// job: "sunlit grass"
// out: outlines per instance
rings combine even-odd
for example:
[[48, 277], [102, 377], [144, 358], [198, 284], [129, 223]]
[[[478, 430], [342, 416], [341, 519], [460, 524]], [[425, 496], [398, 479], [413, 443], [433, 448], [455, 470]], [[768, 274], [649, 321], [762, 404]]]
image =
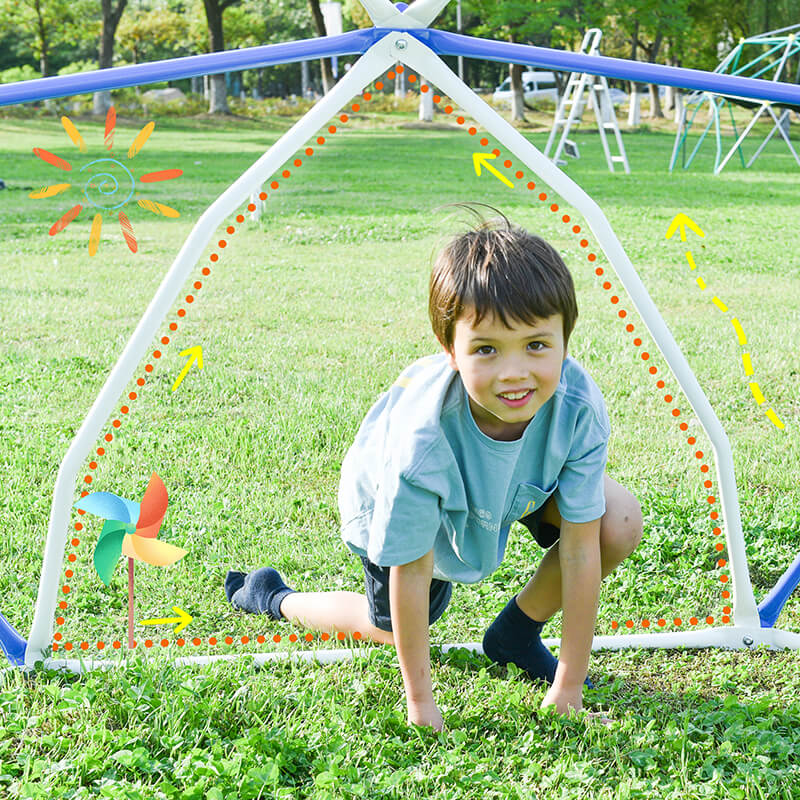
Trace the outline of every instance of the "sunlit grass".
[[[716, 488], [711, 446], [627, 297], [600, 254], [621, 303], [612, 307], [576, 236], [559, 220], [567, 205], [556, 215], [534, 193], [475, 175], [465, 132], [395, 130], [391, 118], [366, 118], [321, 147], [269, 198], [262, 221], [240, 225], [209, 275], [99, 466], [92, 486], [138, 500], [153, 469], [169, 488], [170, 506], [160, 537], [190, 550], [187, 558], [168, 571], [136, 566], [137, 616], [163, 616], [177, 603], [196, 617], [185, 635], [204, 639], [192, 652], [232, 652], [236, 646], [208, 646], [208, 637], [267, 635], [262, 649], [289, 649], [290, 626], [236, 614], [225, 601], [221, 585], [226, 569], [276, 565], [297, 589], [361, 589], [361, 568], [339, 540], [336, 498], [339, 465], [366, 411], [408, 363], [438, 349], [425, 311], [431, 253], [455, 224], [442, 205], [467, 199], [489, 203], [556, 244], [575, 275], [581, 314], [570, 347], [604, 392], [613, 425], [608, 472], [638, 496], [645, 512], [645, 538], [637, 553], [604, 583], [597, 631], [612, 634], [614, 622], [700, 617], [721, 615], [719, 569], [696, 450], [703, 450]], [[606, 732], [538, 713], [543, 691], [479, 658], [450, 653], [434, 660], [434, 684], [449, 730], [439, 738], [406, 729], [400, 677], [392, 650], [359, 646], [371, 657], [343, 667], [276, 666], [256, 672], [243, 664], [191, 671], [139, 663], [126, 671], [75, 678], [6, 676], [0, 704], [0, 782], [11, 796], [82, 796], [275, 797], [578, 797], [588, 784], [596, 797], [760, 797], [792, 797], [789, 752], [797, 746], [797, 662], [794, 653], [595, 653], [590, 669], [598, 690], [586, 700], [613, 713], [620, 723]], [[161, 123], [139, 156], [142, 171], [180, 167], [184, 177], [154, 189], [152, 197], [180, 209], [180, 220], [162, 220], [134, 207], [129, 215], [140, 238], [140, 254], [131, 256], [118, 233], [103, 235], [97, 257], [86, 252], [91, 217], [81, 217], [55, 238], [46, 232], [63, 211], [63, 200], [29, 200], [27, 193], [53, 180], [53, 169], [30, 154], [33, 145], [79, 160], [58, 121], [0, 121], [0, 172], [9, 188], [0, 195], [4, 263], [0, 275], [0, 461], [5, 479], [0, 499], [0, 609], [22, 633], [30, 628], [55, 474], [67, 447], [198, 215], [290, 124], [282, 121], [221, 126], [187, 119]], [[796, 260], [797, 166], [776, 142], [748, 173], [733, 165], [714, 179], [708, 163], [669, 175], [670, 134], [644, 133], [625, 137], [632, 175], [608, 175], [597, 134], [577, 134], [582, 156], [567, 172], [601, 204], [732, 440], [753, 587], [759, 600], [795, 556], [800, 540], [796, 487], [800, 478], [798, 356], [800, 281]], [[479, 641], [490, 620], [533, 571], [541, 553], [515, 524], [501, 569], [480, 584], [456, 586], [448, 613], [431, 629], [433, 642]], [[93, 573], [90, 553], [101, 522], [86, 517], [64, 634], [77, 643], [123, 637], [127, 612], [124, 568], [105, 588]], [[702, 225], [706, 239], [665, 240], [666, 228], [680, 210]], [[170, 390], [185, 361], [179, 352], [201, 343], [206, 366]], [[754, 379], [786, 427], [781, 432], [767, 419], [747, 386]], [[745, 330], [755, 375], [746, 377], [731, 315]], [[637, 353], [646, 348], [667, 386], [660, 392]], [[101, 124], [80, 123], [91, 152], [102, 147]], [[690, 428], [682, 433], [662, 397], [669, 390]], [[791, 600], [778, 624], [797, 629], [799, 603]], [[133, 120], [115, 135], [126, 144], [142, 126]], [[644, 343], [635, 348], [625, 323], [633, 322]], [[714, 294], [727, 303], [727, 316], [710, 303]], [[690, 247], [698, 268], [690, 272], [684, 253]], [[557, 618], [545, 633], [558, 636]]]

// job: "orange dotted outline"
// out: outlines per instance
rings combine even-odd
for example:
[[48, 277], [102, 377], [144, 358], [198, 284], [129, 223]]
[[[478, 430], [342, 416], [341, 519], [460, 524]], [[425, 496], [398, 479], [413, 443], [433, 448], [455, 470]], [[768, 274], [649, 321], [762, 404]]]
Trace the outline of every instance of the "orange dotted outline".
[[[55, 653], [62, 645], [65, 651], [71, 651], [76, 645], [69, 640], [61, 644], [64, 637], [60, 630], [53, 634], [52, 648]], [[224, 230], [229, 238], [236, 232], [236, 227], [230, 223]], [[227, 247], [228, 239], [222, 237], [217, 244], [220, 251]], [[60, 627], [67, 623], [63, 613], [56, 618], [56, 624]], [[208, 259], [215, 265], [219, 260], [219, 254], [213, 251]], [[208, 644], [214, 646], [221, 643], [217, 637], [212, 636], [207, 639]], [[82, 641], [76, 646], [85, 651], [91, 647], [90, 642]], [[164, 355], [161, 350], [157, 349], [152, 352], [153, 359], [158, 360]], [[164, 347], [170, 343], [170, 337], [164, 334], [159, 340]], [[331, 136], [337, 132], [336, 125], [330, 124], [326, 130]], [[93, 481], [93, 476], [87, 473], [83, 480], [88, 487]], [[67, 596], [72, 588], [66, 582], [62, 587], [62, 593]], [[155, 369], [153, 363], [147, 363], [143, 369], [149, 374]], [[235, 643], [232, 636], [224, 636], [222, 642], [229, 645]], [[131, 391], [127, 397], [131, 403], [138, 398], [137, 392]], [[112, 427], [118, 430], [123, 422], [117, 418], [112, 421]], [[95, 453], [99, 458], [106, 454], [105, 447], [100, 446]], [[287, 179], [292, 175], [287, 167], [281, 171], [282, 178]], [[59, 607], [64, 613], [69, 606], [65, 600], [60, 600]], [[74, 575], [73, 570], [66, 568], [64, 575], [69, 581]], [[184, 297], [187, 304], [194, 303], [195, 297], [192, 293]], [[315, 637], [311, 632], [303, 635], [304, 641], [311, 642]], [[280, 181], [272, 180], [269, 186], [274, 190], [279, 189]], [[194, 636], [191, 640], [192, 645], [199, 646], [204, 641]], [[338, 118], [343, 124], [349, 120], [348, 115], [342, 112]], [[240, 213], [234, 218], [239, 225], [245, 221], [244, 215]], [[68, 561], [73, 564], [78, 557], [71, 551], [68, 555]], [[182, 319], [186, 314], [186, 308], [179, 308], [176, 315]], [[89, 465], [90, 472], [98, 468], [97, 460], [92, 460]], [[80, 544], [78, 536], [71, 540], [72, 547], [77, 549]], [[105, 650], [106, 643], [98, 640], [96, 646], [99, 651]], [[174, 641], [179, 647], [188, 644], [185, 639], [179, 638]], [[297, 156], [292, 162], [294, 167], [302, 166], [302, 160]], [[198, 280], [192, 284], [196, 292], [202, 288], [202, 282]], [[129, 405], [123, 405], [120, 410], [121, 415], [129, 414]], [[144, 647], [149, 648], [154, 646], [152, 639], [144, 639]], [[110, 431], [104, 438], [107, 443], [113, 442], [114, 436]], [[340, 642], [348, 637], [342, 631], [335, 634]], [[146, 385], [146, 377], [137, 378], [138, 387]], [[357, 641], [364, 637], [357, 631], [352, 633], [352, 638]], [[170, 639], [161, 639], [158, 643], [163, 647], [169, 646]], [[323, 642], [331, 638], [330, 634], [323, 633], [318, 636]], [[316, 140], [319, 145], [325, 144], [326, 138], [320, 134]], [[83, 523], [77, 522], [74, 527], [76, 532], [83, 531]], [[250, 636], [241, 636], [240, 640], [242, 644], [250, 643]], [[203, 276], [211, 275], [211, 269], [207, 266], [202, 269]], [[178, 329], [177, 321], [169, 324], [171, 333]], [[308, 146], [304, 151], [306, 156], [313, 155], [314, 149]], [[258, 198], [263, 201], [268, 198], [267, 192], [261, 191]], [[293, 633], [288, 638], [292, 643], [299, 640], [298, 635]], [[122, 647], [122, 643], [116, 639], [111, 646], [115, 649]], [[264, 643], [266, 638], [263, 634], [256, 637], [257, 643]], [[351, 106], [353, 113], [361, 108], [357, 102]], [[281, 641], [282, 637], [276, 634], [271, 639], [277, 643]], [[248, 202], [247, 211], [255, 211], [255, 205]], [[90, 493], [84, 488], [80, 496], [85, 497]], [[366, 91], [363, 97], [368, 100], [372, 96]], [[78, 515], [84, 515], [86, 511], [78, 510]], [[134, 649], [139, 643], [134, 640]]]
[[[681, 415], [681, 410], [673, 404], [673, 395], [668, 393], [663, 396], [664, 401], [669, 404], [671, 416], [675, 419]], [[620, 297], [612, 291], [612, 285], [607, 279], [601, 284], [604, 290], [611, 293], [609, 298], [612, 305], [617, 306], [620, 302]], [[708, 464], [701, 464], [700, 471], [707, 477], [703, 482], [704, 488], [711, 489], [713, 484], [707, 476], [709, 469]], [[730, 623], [731, 607], [725, 604], [721, 618], [722, 623]], [[730, 579], [728, 573], [722, 573], [719, 577], [720, 583], [725, 587]], [[581, 237], [578, 243], [584, 250], [590, 246], [587, 238]], [[639, 355], [643, 363], [650, 360], [650, 353], [643, 350]], [[545, 204], [548, 200], [548, 193], [540, 191], [537, 198]], [[571, 228], [572, 233], [578, 236], [582, 233], [581, 227], [574, 223]], [[621, 307], [616, 313], [622, 321], [627, 317], [627, 311]], [[586, 259], [593, 264], [597, 259], [596, 253], [589, 251]], [[559, 211], [559, 205], [551, 200], [549, 207], [551, 212], [555, 213]], [[685, 622], [679, 617], [674, 617], [672, 621], [676, 627], [681, 627]], [[732, 595], [727, 588], [723, 588], [720, 596], [726, 600]], [[646, 629], [651, 626], [651, 619], [642, 619], [639, 624]], [[630, 630], [638, 623], [628, 619], [623, 625]], [[595, 275], [601, 278], [604, 274], [604, 269], [598, 265], [595, 269]], [[640, 348], [643, 344], [641, 338], [637, 337], [632, 340], [635, 347]], [[478, 133], [474, 125], [467, 128], [468, 135], [474, 136]], [[666, 619], [660, 618], [654, 621], [659, 627], [664, 627], [667, 623]], [[505, 158], [502, 165], [507, 169], [511, 169], [513, 161]], [[527, 183], [527, 189], [533, 192], [536, 188], [536, 183], [532, 180]], [[563, 214], [561, 221], [567, 225], [572, 221], [568, 214]], [[524, 179], [524, 171], [517, 170], [513, 173], [517, 179]], [[636, 327], [631, 323], [627, 323], [626, 328], [627, 333], [633, 333]], [[449, 115], [455, 111], [451, 105], [445, 105], [444, 112]], [[716, 524], [712, 532], [715, 537], [721, 535], [721, 529]], [[466, 121], [463, 116], [456, 116], [457, 125], [464, 125]], [[716, 552], [721, 552], [724, 548], [723, 543], [718, 541], [715, 545]], [[656, 387], [660, 390], [664, 390], [665, 384], [663, 380], [657, 380]], [[658, 368], [651, 365], [648, 372], [654, 376], [658, 374]], [[716, 565], [721, 568], [727, 565], [726, 559], [720, 558]], [[712, 511], [709, 516], [715, 523], [719, 515], [717, 511]], [[693, 616], [687, 621], [691, 625], [699, 624], [698, 618]], [[688, 424], [682, 421], [679, 426], [682, 432], [688, 431]], [[691, 447], [696, 444], [696, 438], [691, 436], [686, 440]], [[708, 616], [703, 620], [711, 626], [715, 620], [713, 616]], [[706, 501], [712, 505], [716, 503], [716, 498], [709, 494]], [[479, 140], [482, 147], [488, 147], [489, 141], [484, 137]], [[615, 630], [621, 626], [617, 620], [611, 622], [611, 627]], [[502, 152], [496, 148], [491, 151], [498, 159]], [[695, 458], [703, 459], [703, 451], [696, 451]], [[441, 101], [441, 97], [435, 94], [433, 99], [436, 104]], [[427, 91], [428, 87], [421, 85], [421, 91]]]
[[[643, 619], [638, 623], [644, 630], [655, 624], [662, 628], [668, 624], [665, 618], [655, 620]], [[726, 605], [721, 616], [722, 623], [730, 623], [731, 606]], [[59, 630], [54, 634], [52, 648], [56, 652], [63, 637]], [[723, 573], [718, 577], [724, 587], [729, 581], [729, 574]], [[675, 616], [672, 621], [675, 627], [682, 627], [685, 621]], [[217, 637], [211, 636], [206, 641], [213, 647], [220, 643]], [[331, 123], [326, 130], [332, 136], [338, 131], [337, 126]], [[213, 263], [219, 262], [219, 254], [213, 251], [208, 259]], [[537, 198], [544, 203], [549, 199], [547, 193], [540, 191]], [[466, 129], [471, 137], [477, 134], [477, 128], [473, 124]], [[573, 224], [571, 230], [576, 236], [582, 233], [581, 226]], [[590, 242], [584, 237], [578, 241], [581, 248], [588, 248]], [[594, 252], [589, 252], [586, 259], [592, 264], [598, 257]], [[632, 629], [638, 624], [632, 620], [623, 622], [625, 628]], [[606, 279], [601, 286], [606, 291], [612, 291], [612, 284]], [[721, 597], [727, 600], [732, 595], [728, 589], [722, 588]], [[549, 208], [554, 214], [560, 210], [558, 204], [551, 201]], [[164, 347], [170, 343], [170, 338], [164, 334], [159, 340]], [[639, 356], [644, 363], [650, 359], [650, 354], [644, 350]], [[670, 411], [673, 418], [680, 416], [681, 410], [674, 406]], [[364, 101], [369, 102], [373, 96], [366, 89], [362, 94]], [[304, 162], [298, 156], [291, 162], [298, 169]], [[230, 237], [237, 230], [231, 223], [225, 229]], [[219, 249], [225, 249], [229, 241], [223, 238], [218, 241]], [[318, 145], [324, 145], [327, 139], [321, 134], [315, 139]], [[620, 299], [618, 295], [610, 294], [610, 303], [617, 305]], [[305, 641], [312, 642], [316, 636], [310, 632], [303, 635]], [[232, 636], [225, 636], [222, 641], [229, 646], [235, 642]], [[91, 645], [84, 640], [77, 645], [85, 652]], [[514, 165], [511, 159], [504, 159], [503, 166], [508, 170]], [[628, 313], [624, 308], [617, 311], [619, 319], [625, 319]], [[274, 191], [280, 187], [280, 181], [272, 179], [270, 186]], [[343, 124], [350, 119], [345, 112], [337, 116]], [[532, 180], [527, 182], [527, 190], [534, 191], [537, 184]], [[689, 617], [688, 624], [694, 626], [699, 624], [698, 617]], [[378, 92], [384, 88], [383, 82], [378, 80], [373, 84]], [[65, 625], [65, 617], [61, 614], [56, 620], [57, 626]], [[292, 632], [287, 639], [292, 642], [300, 641], [298, 635]], [[445, 114], [451, 115], [455, 109], [449, 104], [444, 107]], [[285, 167], [280, 173], [287, 180], [292, 172]], [[513, 173], [517, 179], [524, 179], [524, 172], [518, 169]], [[305, 147], [304, 154], [310, 157], [315, 153], [312, 147]], [[195, 297], [191, 293], [184, 298], [188, 305], [194, 302]], [[127, 398], [132, 402], [138, 398], [137, 392], [131, 391]], [[455, 120], [460, 126], [466, 123], [465, 117], [458, 115]], [[203, 643], [202, 639], [193, 637], [190, 644], [197, 646]], [[175, 642], [179, 647], [188, 644], [184, 638], [177, 638]], [[567, 225], [572, 221], [568, 214], [563, 214], [561, 220]], [[119, 410], [123, 416], [129, 413], [129, 406], [123, 405]], [[255, 637], [259, 645], [267, 641], [264, 634]], [[443, 100], [439, 94], [433, 94], [433, 103], [438, 104]], [[351, 110], [355, 113], [361, 109], [360, 103], [352, 103]], [[638, 348], [642, 346], [641, 338], [635, 337], [632, 344]], [[114, 419], [111, 424], [117, 430], [122, 424], [120, 419]], [[101, 446], [96, 450], [98, 457], [105, 456], [106, 450]], [[80, 540], [75, 536], [70, 542], [75, 549], [79, 546]], [[709, 471], [709, 467], [703, 463], [699, 469], [705, 476]], [[74, 644], [68, 641], [63, 644], [65, 650], [72, 651]], [[482, 147], [488, 147], [489, 141], [485, 136], [479, 140]], [[136, 380], [139, 387], [145, 386], [146, 379], [142, 376]], [[420, 84], [420, 92], [427, 93], [431, 88], [425, 84]], [[714, 548], [719, 552], [725, 549], [723, 543], [718, 541]], [[721, 557], [716, 564], [722, 569], [728, 562]], [[331, 634], [323, 633], [318, 636], [323, 641], [329, 641]], [[672, 404], [673, 396], [667, 393], [664, 397], [665, 403]], [[594, 273], [599, 277], [604, 276], [604, 270], [598, 266]], [[152, 355], [157, 361], [163, 355], [157, 348]], [[155, 367], [149, 362], [144, 369], [149, 375]], [[664, 381], [660, 380], [655, 384], [660, 391], [666, 387]], [[709, 516], [715, 523], [719, 515], [717, 511], [712, 511]], [[717, 524], [712, 532], [715, 537], [721, 535], [721, 530]], [[714, 624], [714, 616], [707, 616], [703, 620], [710, 625]], [[258, 198], [263, 201], [268, 198], [268, 192], [261, 191]], [[203, 287], [201, 281], [195, 281], [193, 285], [197, 292]], [[93, 477], [88, 473], [83, 480], [88, 485], [92, 483]], [[610, 623], [613, 630], [620, 629], [620, 623], [615, 620]], [[115, 649], [122, 648], [122, 643], [116, 639], [111, 646]], [[59, 602], [59, 608], [65, 611], [69, 605], [63, 600]], [[240, 224], [244, 222], [244, 215], [240, 213], [234, 218]], [[64, 574], [67, 579], [73, 578], [73, 570], [67, 569]], [[353, 640], [361, 640], [362, 634], [357, 631], [352, 634]], [[113, 442], [113, 434], [109, 432], [104, 437], [106, 442]], [[712, 483], [707, 477], [703, 484], [706, 489], [712, 488]], [[69, 594], [70, 586], [66, 583], [61, 587], [64, 594]], [[93, 459], [88, 466], [91, 471], [97, 468], [97, 462]], [[716, 498], [710, 494], [706, 501], [712, 505], [716, 503]], [[241, 644], [247, 644], [252, 640], [247, 636], [241, 636]], [[169, 646], [171, 640], [161, 639], [159, 643], [163, 647]], [[625, 329], [632, 334], [636, 328], [629, 322]], [[182, 319], [187, 311], [181, 307], [176, 313]], [[175, 321], [169, 324], [170, 331], [175, 332], [178, 326]], [[691, 436], [686, 440], [691, 447], [696, 443], [695, 437]], [[659, 371], [652, 364], [648, 371], [655, 376]], [[147, 649], [155, 644], [147, 638], [143, 643]], [[681, 431], [689, 430], [687, 423], [681, 422], [679, 426]], [[270, 638], [278, 644], [283, 638], [277, 634]], [[98, 650], [105, 649], [105, 643], [100, 641], [95, 644]], [[69, 553], [68, 559], [71, 564], [76, 560], [75, 553]], [[249, 202], [246, 211], [253, 212], [257, 207]], [[209, 267], [203, 267], [202, 274], [207, 277], [211, 271]], [[83, 529], [82, 523], [78, 522], [74, 526], [77, 533]], [[409, 73], [408, 80], [413, 84], [418, 77]], [[341, 641], [346, 638], [346, 634], [338, 631], [337, 638]], [[389, 71], [386, 78], [393, 81], [395, 72]], [[695, 458], [703, 459], [703, 451], [696, 451]], [[491, 151], [498, 158], [502, 152], [496, 148]], [[399, 64], [394, 70], [399, 74], [404, 68]], [[80, 497], [88, 495], [89, 491], [83, 490]], [[79, 516], [86, 513], [78, 510]], [[134, 639], [134, 648], [139, 644]]]

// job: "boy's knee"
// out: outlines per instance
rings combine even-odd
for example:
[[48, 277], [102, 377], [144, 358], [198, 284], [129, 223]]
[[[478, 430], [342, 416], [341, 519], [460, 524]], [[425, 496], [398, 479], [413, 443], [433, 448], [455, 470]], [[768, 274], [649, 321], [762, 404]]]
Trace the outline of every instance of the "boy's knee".
[[639, 502], [633, 495], [629, 495], [626, 508], [623, 513], [623, 521], [621, 526], [628, 555], [634, 551], [641, 541], [643, 533], [643, 518], [641, 506]]
[[604, 517], [601, 529], [601, 544], [608, 554], [613, 556], [620, 561], [630, 555], [640, 543], [643, 532], [643, 517], [641, 507], [637, 499], [632, 495], [626, 492], [623, 500], [616, 505], [614, 509]]

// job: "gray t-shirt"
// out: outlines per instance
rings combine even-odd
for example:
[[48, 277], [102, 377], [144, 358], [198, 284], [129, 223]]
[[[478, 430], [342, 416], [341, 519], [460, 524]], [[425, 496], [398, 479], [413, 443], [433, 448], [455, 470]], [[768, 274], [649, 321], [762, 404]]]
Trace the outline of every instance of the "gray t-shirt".
[[343, 540], [352, 551], [381, 566], [405, 564], [434, 549], [434, 578], [472, 584], [492, 573], [502, 560], [511, 523], [541, 507], [552, 494], [563, 519], [578, 523], [599, 519], [606, 511], [603, 482], [610, 426], [601, 392], [586, 371], [571, 357], [565, 358], [558, 387], [553, 397], [541, 407], [517, 441], [496, 441], [482, 432], [474, 421], [463, 382], [444, 352], [419, 359], [405, 369], [389, 390], [381, 395], [366, 415], [342, 463], [338, 497]]

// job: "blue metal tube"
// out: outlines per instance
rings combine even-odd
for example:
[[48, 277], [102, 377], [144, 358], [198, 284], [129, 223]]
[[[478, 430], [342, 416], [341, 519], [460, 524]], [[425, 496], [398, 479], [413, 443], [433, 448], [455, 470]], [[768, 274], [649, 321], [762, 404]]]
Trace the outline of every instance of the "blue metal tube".
[[[65, 76], [38, 79], [0, 86], [0, 106], [189, 77], [338, 55], [362, 54], [377, 41], [393, 31], [388, 28], [372, 28], [333, 36], [194, 56]], [[458, 55], [496, 61], [533, 64], [563, 71], [577, 71], [643, 83], [655, 83], [736, 96], [760, 99], [800, 106], [800, 85], [760, 80], [690, 69], [583, 54], [525, 45], [493, 41], [430, 29], [397, 31], [417, 37], [439, 55]]]
[[800, 85], [719, 74], [710, 72], [600, 56], [596, 56], [526, 45], [493, 41], [446, 32], [428, 29], [406, 31], [410, 35], [416, 37], [440, 55], [455, 55], [510, 63], [531, 64], [556, 70], [582, 72], [644, 83], [669, 85], [727, 95], [760, 99], [800, 106]]
[[63, 76], [49, 77], [0, 86], [0, 106], [151, 83], [203, 75], [254, 68], [331, 56], [361, 54], [390, 31], [372, 28], [344, 33], [340, 35], [205, 54]]
[[5, 654], [11, 664], [15, 666], [22, 666], [24, 663], [27, 643], [0, 612], [0, 648]]
[[800, 553], [757, 608], [762, 627], [773, 627], [785, 603], [800, 581]]

